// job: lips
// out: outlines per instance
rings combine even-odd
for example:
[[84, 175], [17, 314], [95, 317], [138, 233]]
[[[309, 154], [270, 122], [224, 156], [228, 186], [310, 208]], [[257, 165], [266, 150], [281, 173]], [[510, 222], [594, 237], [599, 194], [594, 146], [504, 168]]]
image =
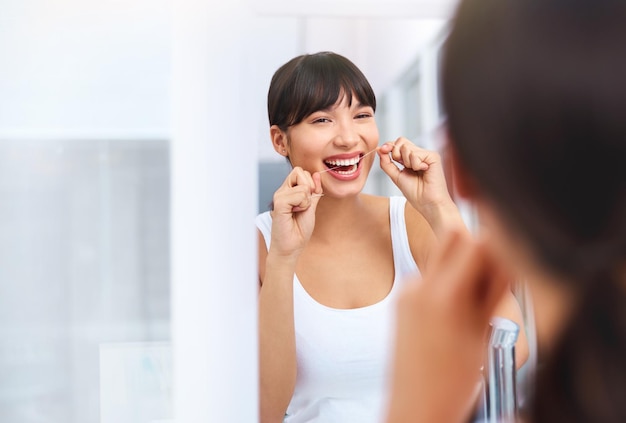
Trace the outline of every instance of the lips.
[[359, 164], [363, 155], [359, 154], [352, 157], [343, 157], [330, 158], [323, 161], [329, 170], [338, 174], [348, 176], [354, 174], [358, 169]]

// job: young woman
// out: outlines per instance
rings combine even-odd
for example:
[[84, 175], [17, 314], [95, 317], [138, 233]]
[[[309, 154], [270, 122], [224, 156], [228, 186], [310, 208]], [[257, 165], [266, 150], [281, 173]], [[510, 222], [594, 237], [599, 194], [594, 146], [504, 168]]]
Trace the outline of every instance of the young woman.
[[[273, 76], [268, 95], [268, 109], [271, 140], [276, 151], [288, 159], [293, 168], [273, 197], [273, 211], [258, 215], [260, 299], [259, 307], [261, 422], [280, 422], [380, 422], [383, 416], [395, 297], [405, 275], [429, 269], [431, 253], [439, 235], [450, 227], [464, 228], [460, 215], [447, 190], [439, 154], [421, 149], [403, 137], [379, 146], [379, 135], [374, 116], [376, 105], [374, 92], [360, 70], [345, 57], [329, 52], [296, 57], [279, 68]], [[376, 155], [381, 166], [405, 196], [391, 198], [363, 194], [363, 188]], [[521, 312], [512, 294], [503, 300], [497, 313], [521, 323]], [[522, 340], [520, 363], [524, 361], [525, 344]]]
[[[457, 233], [444, 238], [441, 250], [432, 256], [421, 280], [407, 284], [399, 302], [394, 374], [387, 423], [466, 422], [482, 349], [483, 328], [505, 288], [500, 275], [503, 270], [526, 280], [533, 300], [539, 351], [539, 364], [531, 407], [520, 412], [520, 419], [528, 423], [581, 422], [606, 423], [626, 422], [626, 165], [626, 2], [613, 0], [527, 0], [521, 1], [461, 0], [444, 50], [442, 74], [443, 96], [448, 117], [449, 139], [462, 194], [475, 203], [487, 231], [478, 241]], [[466, 353], [460, 361], [458, 351], [463, 348]]]

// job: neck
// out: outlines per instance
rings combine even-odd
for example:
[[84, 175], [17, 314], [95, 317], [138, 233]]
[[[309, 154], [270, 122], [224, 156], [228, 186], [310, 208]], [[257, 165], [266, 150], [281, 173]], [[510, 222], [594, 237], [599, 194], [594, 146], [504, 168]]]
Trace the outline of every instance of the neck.
[[316, 211], [316, 221], [313, 236], [325, 238], [329, 236], [335, 236], [338, 234], [347, 234], [355, 230], [362, 231], [363, 215], [366, 211], [367, 194], [359, 194], [358, 195], [344, 198], [339, 198], [325, 197], [321, 198]]

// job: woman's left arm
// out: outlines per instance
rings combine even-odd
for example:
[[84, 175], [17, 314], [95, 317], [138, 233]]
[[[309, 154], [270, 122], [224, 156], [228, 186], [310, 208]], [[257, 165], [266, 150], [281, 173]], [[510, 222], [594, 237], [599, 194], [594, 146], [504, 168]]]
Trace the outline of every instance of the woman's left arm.
[[[398, 187], [411, 205], [421, 214], [431, 227], [436, 239], [440, 239], [451, 230], [469, 233], [460, 213], [449, 192], [441, 156], [436, 152], [420, 148], [404, 137], [400, 137], [393, 142], [388, 142], [379, 147], [380, 166]], [[516, 346], [516, 364], [519, 369], [528, 359], [529, 351], [523, 317], [519, 303], [513, 293], [509, 291], [500, 300], [495, 310], [494, 316], [504, 317], [514, 321], [520, 326], [520, 332]], [[423, 251], [423, 257], [428, 257], [431, 251]], [[420, 260], [425, 268], [427, 259]]]

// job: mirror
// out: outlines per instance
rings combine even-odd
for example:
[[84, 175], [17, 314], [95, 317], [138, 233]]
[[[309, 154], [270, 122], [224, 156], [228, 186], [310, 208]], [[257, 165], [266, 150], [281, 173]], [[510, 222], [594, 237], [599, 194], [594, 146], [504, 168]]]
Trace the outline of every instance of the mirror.
[[[281, 28], [271, 39], [278, 44], [282, 43], [283, 50], [276, 49], [268, 57], [256, 58], [266, 66], [257, 85], [263, 88], [260, 94], [264, 104], [266, 91], [273, 71], [285, 62], [298, 54], [329, 50], [345, 55], [359, 67], [370, 81], [377, 95], [378, 104], [376, 115], [382, 142], [405, 136], [424, 148], [440, 150], [439, 130], [444, 115], [439, 99], [438, 68], [440, 57], [439, 52], [447, 30], [449, 10], [437, 16], [417, 17], [387, 16], [383, 14], [377, 17], [371, 15], [374, 3], [370, 1], [366, 12], [357, 16], [349, 16], [350, 12], [343, 7], [330, 12], [330, 16], [324, 16], [320, 13], [298, 13], [288, 10], [273, 16], [259, 16], [258, 23], [270, 34], [272, 28]], [[269, 139], [267, 118], [263, 109], [259, 122], [259, 212], [266, 211], [274, 190], [280, 185], [289, 171], [289, 167], [283, 158], [275, 153]], [[373, 166], [364, 191], [374, 194], [389, 195], [400, 193], [388, 178], [377, 166]], [[475, 222], [473, 211], [469, 206], [459, 201], [459, 206], [468, 226]], [[520, 286], [520, 291], [515, 293], [520, 301], [525, 316], [531, 316], [527, 295]], [[529, 341], [534, 339], [532, 323], [528, 328]], [[524, 384], [526, 375], [523, 371], [519, 376], [520, 383]], [[530, 366], [534, 366], [532, 355], [529, 360]], [[342, 1], [340, 5], [344, 6], [352, 2]]]

